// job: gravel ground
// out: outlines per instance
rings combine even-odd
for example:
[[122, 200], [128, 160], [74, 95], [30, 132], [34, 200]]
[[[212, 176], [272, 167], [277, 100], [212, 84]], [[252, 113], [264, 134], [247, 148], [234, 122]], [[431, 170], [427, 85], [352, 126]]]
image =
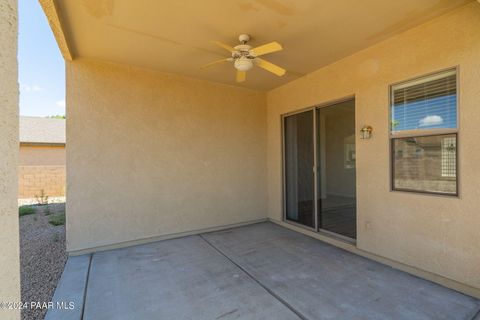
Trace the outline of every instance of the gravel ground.
[[[45, 207], [36, 207], [36, 213], [29, 215], [20, 217], [20, 251], [21, 273], [21, 300], [24, 302], [48, 302], [52, 299], [55, 288], [63, 270], [67, 257], [65, 249], [65, 226], [54, 226], [48, 223], [48, 217], [44, 212]], [[22, 320], [38, 320], [43, 319], [47, 310], [35, 309], [24, 309], [22, 312]], [[59, 204], [49, 204], [50, 210], [53, 213], [65, 212], [65, 203]]]

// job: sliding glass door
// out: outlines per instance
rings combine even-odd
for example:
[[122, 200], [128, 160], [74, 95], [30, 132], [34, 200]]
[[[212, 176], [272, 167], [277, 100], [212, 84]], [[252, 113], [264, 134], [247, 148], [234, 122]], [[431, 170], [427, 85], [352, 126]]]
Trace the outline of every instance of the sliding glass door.
[[317, 157], [318, 161], [317, 178], [318, 228], [329, 232], [356, 239], [356, 168], [355, 161], [356, 157], [355, 150], [355, 108], [354, 99], [322, 108], [316, 109], [317, 129]]
[[284, 118], [284, 136], [285, 192], [285, 219], [313, 228], [315, 228], [314, 188], [315, 187], [313, 170], [314, 162], [314, 110], [308, 111], [289, 116]]
[[307, 111], [283, 117], [284, 151], [284, 165], [285, 219], [318, 230], [325, 231], [354, 239], [356, 238], [356, 197], [355, 144], [355, 104], [354, 99], [321, 108], [313, 108]]

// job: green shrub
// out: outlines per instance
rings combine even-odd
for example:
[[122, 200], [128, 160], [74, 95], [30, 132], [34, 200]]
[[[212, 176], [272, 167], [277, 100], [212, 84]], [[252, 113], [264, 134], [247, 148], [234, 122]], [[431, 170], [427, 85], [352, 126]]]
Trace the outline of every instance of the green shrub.
[[65, 225], [65, 213], [63, 212], [61, 213], [51, 214], [48, 219], [49, 223], [55, 226]]
[[43, 188], [40, 193], [40, 195], [35, 195], [36, 200], [38, 205], [48, 205], [49, 201], [49, 196], [45, 194]]
[[19, 216], [23, 216], [32, 214], [36, 213], [36, 209], [32, 206], [26, 205], [19, 207]]

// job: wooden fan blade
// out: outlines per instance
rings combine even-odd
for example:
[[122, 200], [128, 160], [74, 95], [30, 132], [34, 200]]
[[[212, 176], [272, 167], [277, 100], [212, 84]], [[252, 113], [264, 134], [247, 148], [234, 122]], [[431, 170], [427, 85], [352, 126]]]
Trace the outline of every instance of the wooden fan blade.
[[232, 47], [228, 45], [218, 41], [211, 41], [211, 43], [216, 45], [230, 52], [233, 52], [235, 49]]
[[212, 62], [204, 65], [199, 68], [203, 69], [209, 67], [213, 65], [229, 61], [230, 59], [231, 58], [227, 58], [223, 59], [215, 61]]
[[238, 82], [244, 82], [246, 79], [246, 72], [244, 71], [238, 71], [237, 69], [236, 80]]
[[278, 76], [283, 76], [286, 72], [286, 70], [278, 66], [263, 59], [257, 58], [255, 59], [257, 66], [258, 66]]
[[277, 42], [273, 42], [266, 44], [252, 49], [251, 48], [250, 53], [255, 56], [259, 56], [279, 51], [283, 49], [281, 45]]

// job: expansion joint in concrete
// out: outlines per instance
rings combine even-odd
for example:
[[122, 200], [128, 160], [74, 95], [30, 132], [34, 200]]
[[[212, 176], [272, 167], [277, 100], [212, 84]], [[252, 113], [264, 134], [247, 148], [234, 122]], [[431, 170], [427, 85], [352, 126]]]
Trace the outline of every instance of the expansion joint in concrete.
[[199, 234], [200, 238], [202, 238], [207, 244], [237, 267], [243, 272], [252, 280], [260, 286], [266, 291], [273, 297], [290, 310], [297, 315], [300, 319], [305, 320], [310, 320], [302, 314], [287, 302], [271, 290], [269, 288], [256, 278], [244, 268], [232, 259], [225, 253], [213, 244], [206, 239], [202, 234]]
[[89, 281], [90, 272], [92, 263], [93, 255], [94, 254], [90, 254], [89, 257], [88, 269], [87, 271], [86, 280], [83, 298], [83, 302], [80, 319], [83, 320], [84, 316], [85, 307]]
[[477, 311], [470, 320], [480, 320], [480, 307]]

